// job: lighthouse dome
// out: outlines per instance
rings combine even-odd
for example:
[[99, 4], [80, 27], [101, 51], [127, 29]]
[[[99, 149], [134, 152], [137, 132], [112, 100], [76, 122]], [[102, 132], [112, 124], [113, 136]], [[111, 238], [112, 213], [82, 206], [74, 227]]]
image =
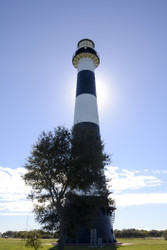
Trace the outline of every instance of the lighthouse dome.
[[87, 47], [89, 47], [93, 49], [95, 46], [94, 42], [92, 40], [88, 39], [83, 39], [79, 41], [78, 44], [78, 48]]

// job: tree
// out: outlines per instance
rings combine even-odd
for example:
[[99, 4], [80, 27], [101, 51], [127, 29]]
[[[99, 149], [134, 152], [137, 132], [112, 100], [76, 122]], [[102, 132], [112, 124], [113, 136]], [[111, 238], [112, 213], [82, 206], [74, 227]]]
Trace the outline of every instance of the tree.
[[167, 240], [167, 230], [164, 230], [163, 235], [164, 236], [164, 240]]
[[28, 197], [37, 202], [35, 203], [34, 210], [36, 214], [36, 218], [43, 226], [43, 228], [48, 229], [59, 230], [59, 248], [60, 250], [64, 249], [64, 238], [65, 232], [69, 223], [69, 211], [67, 214], [67, 206], [70, 211], [69, 204], [74, 204], [74, 202], [69, 202], [80, 195], [97, 197], [98, 202], [93, 205], [97, 208], [103, 199], [103, 205], [107, 206], [109, 205], [108, 192], [105, 181], [104, 172], [104, 166], [110, 162], [109, 156], [104, 153], [104, 146], [99, 136], [91, 129], [78, 128], [72, 131], [70, 131], [63, 127], [54, 128], [54, 131], [44, 132], [40, 135], [37, 142], [33, 145], [31, 155], [29, 156], [25, 165], [27, 172], [23, 177], [26, 184], [32, 186], [32, 192]]
[[35, 230], [33, 231], [31, 231], [27, 233], [26, 239], [25, 246], [32, 248], [34, 248], [35, 250], [39, 250], [37, 249], [42, 248], [42, 244], [41, 242], [39, 233]]

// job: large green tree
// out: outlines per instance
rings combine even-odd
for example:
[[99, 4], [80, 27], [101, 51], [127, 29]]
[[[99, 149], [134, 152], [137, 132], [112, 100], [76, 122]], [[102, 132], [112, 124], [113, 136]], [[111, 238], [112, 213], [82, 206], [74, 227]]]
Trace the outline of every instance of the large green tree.
[[[107, 207], [110, 201], [108, 198], [109, 193], [107, 189], [104, 174], [104, 166], [110, 162], [110, 159], [108, 155], [104, 153], [104, 146], [100, 138], [93, 129], [88, 129], [80, 128], [70, 131], [63, 127], [58, 127], [51, 131], [42, 133], [35, 144], [33, 145], [31, 153], [27, 160], [25, 167], [27, 171], [24, 175], [23, 178], [26, 184], [32, 187], [32, 192], [28, 197], [35, 201], [34, 210], [36, 214], [36, 219], [47, 229], [52, 229], [59, 232], [59, 248], [60, 250], [64, 249], [64, 238], [65, 232], [70, 225], [72, 225], [73, 229], [77, 229], [70, 219], [73, 217], [72, 212], [73, 211], [77, 210], [79, 197], [91, 197], [98, 198], [92, 204], [93, 209], [92, 214], [96, 212], [94, 211], [102, 204]], [[87, 200], [84, 204], [88, 205]], [[81, 219], [78, 223], [82, 223]]]

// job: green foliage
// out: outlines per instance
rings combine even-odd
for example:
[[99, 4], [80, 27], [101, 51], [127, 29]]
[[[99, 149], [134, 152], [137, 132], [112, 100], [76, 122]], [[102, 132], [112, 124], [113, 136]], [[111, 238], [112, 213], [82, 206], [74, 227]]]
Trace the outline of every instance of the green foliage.
[[[83, 191], [88, 194], [94, 190], [94, 195], [98, 194], [99, 196], [101, 190], [103, 193], [106, 188], [106, 183], [104, 175], [104, 167], [110, 163], [110, 156], [104, 153], [104, 145], [100, 138], [97, 134], [95, 130], [90, 128], [90, 129], [77, 127], [73, 130], [72, 145], [72, 155], [74, 160], [73, 164], [74, 170], [73, 174], [75, 174], [76, 182], [75, 184], [78, 189]], [[92, 188], [93, 185], [93, 190]]]
[[[11, 238], [20, 238], [25, 239], [27, 235], [29, 232], [25, 231], [8, 231], [4, 232], [1, 236], [3, 237], [7, 236]], [[50, 232], [41, 230], [37, 230], [35, 231], [39, 233], [41, 238], [49, 239], [50, 238], [54, 238], [54, 234]]]
[[[59, 232], [60, 241], [58, 242], [63, 246], [64, 234], [71, 222], [70, 221], [73, 216], [72, 207], [74, 208], [77, 213], [81, 212], [81, 206], [78, 206], [78, 200], [80, 195], [87, 197], [85, 200], [83, 197], [82, 208], [87, 207], [89, 197], [96, 197], [96, 202], [92, 200], [90, 212], [93, 216], [100, 204], [107, 209], [111, 200], [108, 199], [109, 192], [106, 187], [106, 182], [104, 174], [104, 166], [110, 162], [109, 156], [104, 153], [104, 146], [100, 138], [94, 130], [81, 128], [73, 129], [73, 133], [64, 127], [59, 127], [53, 130], [55, 131], [43, 132], [39, 137], [37, 143], [33, 145], [31, 154], [28, 158], [25, 167], [27, 171], [23, 178], [26, 184], [32, 186], [32, 192], [28, 197], [36, 201], [36, 205], [34, 207], [37, 221], [42, 224], [44, 229], [49, 230], [55, 230]], [[77, 225], [73, 225], [73, 229], [77, 229]], [[83, 222], [78, 220], [78, 224]], [[87, 222], [91, 220], [86, 220]]]
[[166, 229], [163, 233], [164, 239], [167, 240], [167, 231]]
[[161, 230], [160, 231], [158, 230], [151, 230], [147, 231], [147, 230], [129, 229], [125, 229], [121, 230], [116, 230], [114, 231], [116, 239], [117, 238], [140, 238], [157, 237], [163, 237], [165, 233], [166, 229], [165, 231]]
[[39, 250], [37, 249], [42, 248], [42, 243], [40, 239], [40, 234], [36, 231], [35, 230], [33, 231], [28, 232], [28, 233], [25, 240], [25, 246], [29, 248], [34, 248], [35, 250]]

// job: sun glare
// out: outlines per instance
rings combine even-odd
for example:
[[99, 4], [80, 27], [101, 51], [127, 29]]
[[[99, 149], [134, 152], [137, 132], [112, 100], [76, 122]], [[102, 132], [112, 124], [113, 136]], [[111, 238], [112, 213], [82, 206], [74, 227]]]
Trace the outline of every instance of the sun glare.
[[104, 77], [100, 76], [99, 75], [96, 79], [96, 85], [97, 99], [98, 105], [100, 109], [104, 109], [107, 105], [107, 104], [109, 101], [109, 94], [110, 96], [109, 86], [107, 86], [107, 81]]

